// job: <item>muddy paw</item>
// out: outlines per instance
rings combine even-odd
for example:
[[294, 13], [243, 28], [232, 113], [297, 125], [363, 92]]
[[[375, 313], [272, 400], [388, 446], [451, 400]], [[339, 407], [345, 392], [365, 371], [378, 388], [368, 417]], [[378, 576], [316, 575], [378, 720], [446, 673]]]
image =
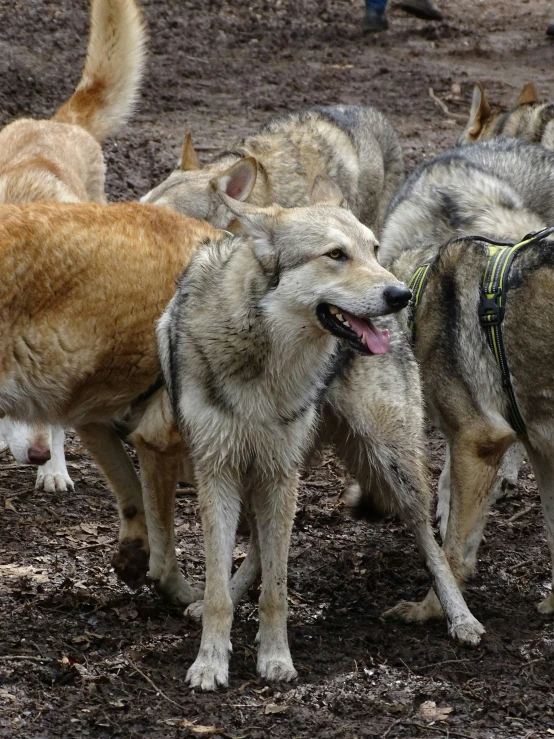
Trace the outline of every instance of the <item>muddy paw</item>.
[[297, 672], [293, 665], [290, 655], [274, 655], [265, 657], [259, 656], [257, 668], [258, 674], [263, 678], [272, 682], [289, 682], [297, 677]]
[[422, 623], [431, 619], [442, 618], [443, 614], [442, 608], [439, 607], [432, 601], [425, 599], [420, 602], [414, 602], [402, 601], [392, 608], [383, 613], [383, 618], [388, 618], [402, 621], [408, 623]]
[[228, 684], [228, 657], [215, 658], [208, 659], [200, 655], [188, 670], [186, 679], [192, 688], [199, 688], [203, 691], [215, 691], [219, 687], [226, 687]]
[[120, 542], [118, 551], [114, 554], [111, 564], [118, 577], [129, 587], [135, 591], [145, 583], [148, 566], [149, 555], [146, 543], [140, 538], [130, 540], [124, 540]]
[[449, 632], [452, 637], [457, 639], [460, 643], [475, 646], [480, 643], [481, 637], [485, 632], [485, 629], [479, 621], [470, 614], [456, 622], [449, 625]]
[[203, 599], [204, 593], [204, 583], [197, 583], [193, 586], [187, 582], [178, 568], [159, 576], [151, 570], [149, 573], [149, 578], [159, 595], [172, 604], [183, 606], [187, 606]]
[[550, 593], [548, 597], [543, 600], [542, 602], [537, 605], [537, 609], [539, 613], [547, 615], [554, 613], [554, 593]]

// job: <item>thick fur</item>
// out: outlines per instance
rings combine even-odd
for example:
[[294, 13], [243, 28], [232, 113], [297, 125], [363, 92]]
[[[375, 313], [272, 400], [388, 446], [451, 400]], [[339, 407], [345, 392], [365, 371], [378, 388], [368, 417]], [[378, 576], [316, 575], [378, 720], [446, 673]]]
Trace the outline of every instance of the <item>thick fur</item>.
[[[473, 234], [516, 241], [554, 221], [554, 153], [525, 142], [501, 138], [464, 148], [438, 158], [419, 168], [396, 196], [383, 231], [381, 258], [397, 276], [406, 281], [418, 265], [438, 254], [415, 317], [415, 353], [421, 365], [425, 399], [431, 418], [443, 428], [449, 444], [447, 463], [439, 484], [439, 509], [445, 549], [451, 565], [462, 583], [473, 571], [489, 508], [503, 478], [515, 479], [522, 456], [515, 445], [510, 458], [501, 462], [505, 452], [516, 439], [508, 421], [508, 403], [497, 367], [477, 318], [479, 285], [486, 263], [484, 245], [463, 238], [440, 247], [454, 235]], [[553, 245], [525, 249], [512, 266], [504, 327], [505, 344], [517, 400], [530, 432], [525, 448], [534, 467], [543, 502], [551, 551], [554, 539], [554, 493], [552, 483], [553, 408], [549, 405], [552, 387], [549, 326], [554, 290], [552, 284]], [[431, 592], [416, 612], [421, 618], [437, 616], [442, 610]], [[554, 612], [554, 600], [552, 594], [539, 606], [542, 612]]]
[[554, 151], [554, 104], [539, 101], [534, 86], [530, 83], [523, 88], [514, 107], [508, 110], [491, 107], [485, 95], [485, 91], [480, 83], [475, 86], [468, 123], [458, 143], [465, 144], [495, 138], [499, 136], [515, 137], [534, 143], [540, 144]]
[[[94, 0], [91, 4], [91, 25], [84, 71], [76, 91], [51, 120], [21, 119], [5, 127], [0, 133], [0, 203], [20, 204], [44, 200], [66, 202], [105, 201], [104, 184], [105, 167], [100, 144], [126, 121], [134, 107], [143, 70], [145, 33], [140, 11], [134, 0]], [[74, 488], [65, 463], [63, 429], [37, 425], [29, 426], [6, 419], [0, 422], [0, 433], [6, 439], [13, 454], [19, 462], [42, 464], [37, 474], [36, 487], [50, 491]]]
[[[290, 680], [296, 675], [288, 646], [286, 626], [286, 580], [288, 549], [295, 509], [298, 474], [311, 446], [332, 443], [364, 490], [371, 490], [383, 507], [399, 513], [413, 529], [449, 618], [451, 632], [462, 641], [477, 643], [483, 629], [468, 611], [429, 526], [430, 493], [424, 453], [423, 417], [417, 367], [394, 318], [374, 318], [393, 311], [386, 298], [387, 290], [399, 282], [379, 266], [374, 258], [375, 236], [347, 211], [327, 204], [286, 210], [276, 207], [260, 209], [225, 198], [225, 203], [239, 219], [248, 236], [209, 245], [195, 255], [158, 327], [161, 362], [175, 416], [194, 460], [206, 550], [206, 590], [204, 604], [193, 604], [188, 613], [204, 620], [199, 656], [187, 674], [190, 684], [209, 691], [227, 683], [229, 638], [234, 606], [252, 583], [261, 566], [262, 576], [258, 657], [258, 673], [269, 680]], [[325, 328], [316, 311], [323, 304], [331, 304], [389, 330], [393, 338], [388, 353], [378, 356], [362, 354]], [[252, 534], [248, 557], [230, 581], [232, 554], [241, 505], [250, 517]], [[328, 257], [339, 246], [347, 256], [339, 262]], [[401, 604], [393, 612], [403, 618], [407, 604]]]
[[268, 206], [274, 203], [288, 208], [308, 205], [313, 183], [319, 174], [332, 179], [351, 210], [362, 222], [378, 234], [388, 203], [404, 177], [403, 157], [397, 135], [385, 116], [371, 107], [338, 105], [289, 114], [270, 120], [252, 135], [234, 144], [201, 169], [190, 143], [190, 139], [186, 139], [180, 167], [144, 197], [143, 201], [167, 206], [191, 217], [206, 219], [217, 227], [234, 229], [233, 216], [218, 197], [218, 191], [259, 206]]
[[[134, 587], [145, 581], [150, 553], [150, 577], [167, 597], [186, 605], [202, 596], [185, 582], [178, 567], [173, 542], [173, 503], [180, 459], [184, 453], [180, 437], [175, 428], [160, 375], [154, 325], [175, 291], [175, 282], [194, 251], [208, 238], [217, 241], [218, 233], [210, 225], [185, 218], [169, 210], [135, 203], [109, 205], [44, 203], [21, 206], [0, 206], [0, 263], [3, 277], [0, 289], [0, 333], [3, 350], [0, 365], [0, 413], [31, 424], [50, 422], [74, 428], [105, 474], [116, 495], [121, 520], [120, 545], [113, 564], [120, 577]], [[135, 470], [111, 424], [132, 407], [135, 418], [131, 439], [139, 456], [144, 497]], [[156, 549], [155, 532], [160, 528], [169, 532], [166, 550]], [[149, 549], [146, 523], [155, 540]]]

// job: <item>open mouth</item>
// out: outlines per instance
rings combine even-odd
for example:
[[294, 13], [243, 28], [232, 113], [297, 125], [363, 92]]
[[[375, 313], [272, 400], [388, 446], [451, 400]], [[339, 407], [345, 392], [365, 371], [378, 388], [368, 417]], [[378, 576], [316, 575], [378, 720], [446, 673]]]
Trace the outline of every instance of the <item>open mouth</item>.
[[334, 335], [341, 339], [348, 341], [354, 348], [362, 353], [381, 355], [388, 351], [390, 344], [390, 335], [388, 329], [380, 330], [370, 320], [359, 318], [331, 304], [323, 303], [316, 308], [317, 316], [324, 328]]

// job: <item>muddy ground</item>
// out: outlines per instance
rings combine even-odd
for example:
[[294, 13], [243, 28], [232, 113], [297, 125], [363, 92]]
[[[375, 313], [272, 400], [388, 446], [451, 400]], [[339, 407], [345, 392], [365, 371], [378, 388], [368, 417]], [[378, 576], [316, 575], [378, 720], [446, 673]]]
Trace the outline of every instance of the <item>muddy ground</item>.
[[[267, 687], [255, 674], [256, 591], [240, 607], [234, 624], [230, 687], [217, 695], [199, 695], [186, 687], [184, 677], [198, 647], [201, 630], [146, 589], [136, 595], [117, 582], [108, 565], [118, 529], [114, 501], [75, 438], [68, 445], [69, 468], [76, 485], [76, 493], [34, 493], [34, 470], [16, 465], [8, 456], [0, 460], [0, 735], [7, 737], [152, 737], [219, 736], [284, 739], [291, 737], [463, 737], [476, 739], [544, 737], [554, 733], [554, 637], [552, 620], [538, 615], [534, 606], [549, 590], [549, 565], [543, 524], [531, 469], [524, 467], [514, 496], [500, 503], [491, 514], [478, 575], [467, 591], [469, 605], [488, 630], [480, 647], [466, 650], [450, 640], [442, 622], [418, 627], [384, 622], [379, 615], [400, 598], [419, 599], [429, 583], [416, 555], [412, 536], [399, 524], [368, 525], [347, 521], [339, 503], [344, 477], [331, 458], [303, 480], [290, 560], [290, 639], [299, 678], [292, 686]], [[493, 100], [507, 104], [530, 79], [547, 99], [554, 99], [553, 46], [544, 35], [551, 3], [497, 0], [439, 1], [446, 20], [430, 25], [391, 9], [391, 30], [375, 38], [360, 34], [361, 0], [144, 0], [150, 32], [150, 58], [141, 104], [134, 121], [106, 146], [109, 194], [113, 199], [136, 198], [167, 174], [176, 160], [184, 131], [191, 129], [203, 158], [275, 113], [322, 103], [373, 103], [389, 114], [402, 136], [409, 167], [453, 145], [461, 124], [430, 100], [430, 87], [455, 115], [466, 112], [474, 79], [483, 81]], [[48, 116], [68, 96], [79, 78], [85, 46], [88, 13], [85, 0], [0, 0], [0, 125], [20, 116]], [[190, 579], [202, 578], [203, 554], [194, 491], [183, 488], [178, 498], [177, 533], [181, 562]], [[436, 434], [430, 441], [434, 474], [440, 472], [442, 445]], [[424, 701], [434, 701], [440, 710], [433, 718], [420, 709]], [[240, 540], [235, 556], [239, 562], [247, 542]]]

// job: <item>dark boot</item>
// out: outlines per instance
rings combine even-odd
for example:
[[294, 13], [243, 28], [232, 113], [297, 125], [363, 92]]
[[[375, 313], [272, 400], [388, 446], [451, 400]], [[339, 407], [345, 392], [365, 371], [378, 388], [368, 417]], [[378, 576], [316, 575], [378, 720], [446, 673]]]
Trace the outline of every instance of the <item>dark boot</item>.
[[399, 3], [399, 7], [406, 12], [419, 18], [424, 20], [437, 21], [442, 20], [443, 16], [440, 10], [429, 0], [403, 0]]
[[364, 33], [371, 33], [383, 31], [388, 29], [388, 22], [385, 10], [377, 10], [367, 6], [362, 26]]

